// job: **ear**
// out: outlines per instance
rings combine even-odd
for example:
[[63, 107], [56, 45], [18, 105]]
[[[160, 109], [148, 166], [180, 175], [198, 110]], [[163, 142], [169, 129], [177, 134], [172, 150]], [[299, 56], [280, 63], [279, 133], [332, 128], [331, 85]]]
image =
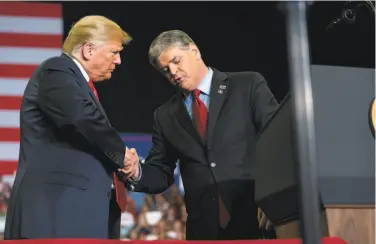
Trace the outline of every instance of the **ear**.
[[82, 55], [85, 60], [90, 60], [92, 56], [92, 52], [93, 46], [91, 43], [85, 43], [82, 48]]
[[201, 60], [201, 55], [200, 51], [197, 46], [191, 43], [190, 45], [189, 43], [189, 47], [191, 51], [194, 55], [196, 59], [197, 60]]

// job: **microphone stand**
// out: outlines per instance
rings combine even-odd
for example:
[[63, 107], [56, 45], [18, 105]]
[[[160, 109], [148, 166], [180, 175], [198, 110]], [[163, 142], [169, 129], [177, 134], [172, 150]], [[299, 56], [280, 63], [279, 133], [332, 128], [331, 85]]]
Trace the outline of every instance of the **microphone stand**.
[[293, 119], [295, 142], [294, 146], [295, 150], [295, 158], [298, 163], [299, 171], [300, 204], [302, 212], [301, 225], [302, 236], [304, 244], [320, 244], [320, 239], [321, 235], [320, 228], [320, 204], [317, 174], [318, 169], [316, 157], [316, 147], [314, 121], [314, 114], [310, 67], [310, 62], [309, 45], [308, 41], [306, 13], [307, 2], [300, 0], [296, 1], [282, 3], [286, 14], [289, 71], [290, 79], [290, 87], [292, 87]]

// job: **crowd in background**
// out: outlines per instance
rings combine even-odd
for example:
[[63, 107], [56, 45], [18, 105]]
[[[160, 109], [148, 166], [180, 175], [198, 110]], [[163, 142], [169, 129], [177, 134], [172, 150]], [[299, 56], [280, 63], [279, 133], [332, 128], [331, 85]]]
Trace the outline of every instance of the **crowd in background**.
[[6, 211], [7, 213], [7, 208], [11, 192], [11, 184], [8, 182], [4, 181], [2, 176], [0, 176], [0, 210], [1, 216], [5, 215]]
[[0, 240], [3, 240], [3, 233], [5, 225], [5, 218], [7, 210], [11, 192], [12, 183], [5, 180], [4, 180], [3, 176], [0, 175]]
[[[162, 194], [154, 195], [144, 195], [141, 206], [137, 206], [134, 199], [128, 196], [128, 208], [126, 212], [122, 214], [121, 225], [121, 235], [122, 239], [141, 240], [162, 240], [166, 239], [185, 240], [185, 233], [186, 211], [183, 198], [175, 184], [169, 190]], [[0, 175], [0, 219], [0, 225], [4, 225], [6, 212], [11, 191], [11, 182], [5, 181]], [[0, 239], [2, 239], [2, 232], [5, 226], [1, 226]]]
[[123, 239], [140, 240], [164, 240], [166, 239], [185, 240], [185, 233], [186, 211], [182, 196], [176, 186], [177, 185], [172, 185], [169, 190], [162, 194], [152, 195], [145, 195], [140, 209], [137, 209], [133, 199], [128, 197], [128, 207], [127, 212], [122, 215], [121, 230], [121, 235]]
[[[168, 239], [173, 240], [185, 240], [185, 225], [187, 215], [182, 195], [177, 186], [173, 185], [165, 193], [154, 195], [149, 195], [145, 194], [142, 203], [139, 207], [133, 198], [128, 197], [127, 211], [122, 214], [121, 225], [121, 238], [124, 240], [164, 240]], [[5, 225], [5, 216], [11, 191], [11, 182], [5, 181], [0, 175], [0, 219], [0, 225]], [[2, 239], [2, 233], [4, 226], [1, 226], [0, 239]], [[260, 217], [261, 223], [263, 218]]]

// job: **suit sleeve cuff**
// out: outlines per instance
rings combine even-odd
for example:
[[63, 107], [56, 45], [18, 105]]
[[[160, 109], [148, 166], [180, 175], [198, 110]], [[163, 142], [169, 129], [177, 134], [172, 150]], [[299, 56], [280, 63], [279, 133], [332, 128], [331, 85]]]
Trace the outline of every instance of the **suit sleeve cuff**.
[[142, 175], [142, 168], [140, 163], [139, 166], [139, 175], [137, 179], [132, 179], [134, 178], [128, 179], [129, 183], [133, 185], [137, 184], [140, 179], [141, 179]]

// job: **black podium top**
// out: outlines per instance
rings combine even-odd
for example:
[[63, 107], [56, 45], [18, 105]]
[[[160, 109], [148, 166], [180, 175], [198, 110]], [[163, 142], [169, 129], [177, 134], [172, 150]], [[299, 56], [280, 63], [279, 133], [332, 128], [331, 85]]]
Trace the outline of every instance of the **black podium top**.
[[[375, 73], [373, 69], [325, 66], [319, 66], [313, 65], [311, 68], [316, 141], [320, 198], [324, 205], [375, 205], [375, 140], [369, 122], [369, 112], [370, 104], [375, 95]], [[291, 97], [287, 96], [281, 104], [279, 108], [263, 129], [257, 143], [256, 200], [265, 211], [268, 217], [272, 215], [279, 219], [298, 215], [299, 198], [297, 164], [294, 153], [295, 134], [292, 119], [292, 108]], [[273, 214], [267, 214], [268, 210]]]

